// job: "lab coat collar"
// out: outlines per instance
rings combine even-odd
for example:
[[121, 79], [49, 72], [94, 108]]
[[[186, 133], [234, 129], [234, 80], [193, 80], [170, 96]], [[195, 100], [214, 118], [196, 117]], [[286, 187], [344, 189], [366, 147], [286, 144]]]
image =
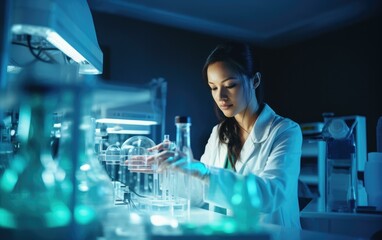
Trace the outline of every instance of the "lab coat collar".
[[272, 123], [276, 115], [269, 105], [265, 104], [265, 105], [263, 109], [257, 119], [251, 132], [251, 138], [254, 143], [260, 143], [266, 140], [269, 134]]
[[255, 148], [255, 144], [263, 142], [268, 138], [270, 131], [271, 126], [273, 121], [276, 116], [275, 112], [266, 104], [257, 119], [251, 132], [249, 137], [244, 144], [241, 151], [241, 155], [240, 160], [236, 162], [235, 166], [238, 173], [243, 173], [246, 164], [251, 157]]

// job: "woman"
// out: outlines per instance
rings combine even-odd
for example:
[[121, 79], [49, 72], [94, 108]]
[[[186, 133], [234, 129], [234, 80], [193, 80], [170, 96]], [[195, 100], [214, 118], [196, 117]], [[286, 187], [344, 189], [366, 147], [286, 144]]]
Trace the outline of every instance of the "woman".
[[[267, 104], [263, 103], [261, 89], [261, 74], [254, 68], [252, 52], [248, 45], [231, 43], [217, 46], [208, 57], [203, 69], [203, 75], [208, 83], [219, 114], [222, 121], [213, 129], [200, 161], [193, 160], [191, 166], [184, 163], [179, 155], [172, 151], [162, 151], [157, 157], [161, 163], [161, 168], [170, 166], [183, 172], [190, 173], [204, 182], [206, 186], [204, 201], [226, 208], [235, 215], [243, 215], [245, 221], [252, 218], [248, 214], [257, 214], [259, 222], [278, 224], [283, 226], [300, 228], [299, 211], [297, 191], [301, 152], [302, 138], [301, 130], [295, 122], [277, 115]], [[194, 197], [202, 194], [192, 193]], [[161, 149], [161, 145], [157, 145], [156, 149]]]

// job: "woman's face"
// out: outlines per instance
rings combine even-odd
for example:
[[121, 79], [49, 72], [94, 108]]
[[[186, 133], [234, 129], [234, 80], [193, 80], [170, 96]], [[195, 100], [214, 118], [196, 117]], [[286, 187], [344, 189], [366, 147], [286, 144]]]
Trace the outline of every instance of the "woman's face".
[[239, 113], [243, 112], [247, 105], [246, 95], [244, 91], [244, 81], [245, 75], [240, 74], [231, 67], [225, 62], [216, 62], [208, 66], [207, 73], [208, 83], [211, 89], [212, 96], [217, 105], [226, 117], [232, 117]]

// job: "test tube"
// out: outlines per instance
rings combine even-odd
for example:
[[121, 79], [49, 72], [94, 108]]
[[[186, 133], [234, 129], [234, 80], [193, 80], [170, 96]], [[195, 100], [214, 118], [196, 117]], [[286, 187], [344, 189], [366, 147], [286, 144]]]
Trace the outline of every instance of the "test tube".
[[156, 162], [153, 166], [154, 170], [153, 168], [153, 197], [156, 198], [159, 196], [159, 192], [158, 188], [159, 183], [157, 169], [157, 164]]
[[[168, 170], [164, 170], [161, 175], [162, 178], [162, 182], [161, 186], [162, 190], [162, 199], [165, 200], [169, 200], [170, 195], [169, 182], [169, 172]], [[170, 139], [169, 135], [165, 134], [163, 139], [162, 146], [163, 150], [167, 150], [170, 149], [171, 142]]]

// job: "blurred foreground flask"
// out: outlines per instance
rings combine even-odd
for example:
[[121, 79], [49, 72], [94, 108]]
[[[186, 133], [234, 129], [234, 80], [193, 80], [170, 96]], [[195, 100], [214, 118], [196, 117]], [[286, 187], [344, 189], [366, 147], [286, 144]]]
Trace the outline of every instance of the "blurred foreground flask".
[[[101, 214], [103, 209], [111, 204], [112, 188], [111, 182], [97, 160], [94, 154], [94, 129], [90, 117], [85, 117], [85, 109], [90, 109], [89, 104], [90, 99], [85, 92], [84, 84], [55, 82], [49, 77], [36, 77], [27, 73], [35, 73], [36, 71], [27, 72], [20, 79], [20, 84], [14, 88], [15, 93], [19, 99], [19, 120], [17, 132], [20, 147], [11, 160], [9, 166], [0, 177], [0, 239], [77, 239], [94, 239], [99, 235]], [[52, 151], [51, 138], [54, 126], [53, 115], [58, 112], [63, 116], [60, 129], [61, 135], [58, 139], [58, 144], [54, 144], [54, 148], [59, 148]], [[65, 76], [76, 78], [65, 71]]]
[[19, 117], [18, 134], [20, 144], [20, 148], [15, 154], [13, 159], [11, 159], [9, 168], [6, 169], [0, 179], [0, 239], [64, 239], [71, 236], [66, 234], [71, 232], [71, 220], [72, 216], [68, 199], [72, 192], [71, 184], [66, 182], [59, 176], [56, 162], [52, 158], [50, 142], [50, 136], [53, 125], [53, 111], [58, 100], [58, 96], [51, 87], [32, 85], [25, 86], [24, 92], [21, 97]]
[[233, 193], [230, 199], [231, 204], [233, 213], [234, 227], [235, 231], [240, 232], [252, 232], [259, 230], [259, 225], [258, 225], [260, 213], [260, 207], [261, 201], [260, 199], [256, 181], [256, 177], [253, 175], [246, 176], [242, 176], [234, 183], [233, 188]]
[[74, 94], [74, 102], [78, 103], [77, 108], [73, 111], [66, 112], [63, 118], [57, 159], [59, 168], [63, 170], [65, 173], [74, 173], [75, 177], [73, 180], [70, 174], [65, 174], [63, 177], [65, 182], [71, 182], [73, 187], [72, 194], [68, 200], [69, 202], [73, 202], [73, 224], [76, 228], [75, 235], [75, 239], [94, 239], [100, 236], [101, 224], [101, 220], [105, 212], [113, 203], [113, 186], [111, 181], [106, 172], [101, 165], [94, 151], [95, 128], [95, 122], [85, 111], [87, 105], [86, 100], [85, 93], [78, 92]]

